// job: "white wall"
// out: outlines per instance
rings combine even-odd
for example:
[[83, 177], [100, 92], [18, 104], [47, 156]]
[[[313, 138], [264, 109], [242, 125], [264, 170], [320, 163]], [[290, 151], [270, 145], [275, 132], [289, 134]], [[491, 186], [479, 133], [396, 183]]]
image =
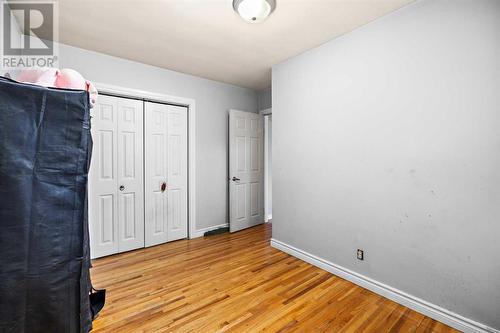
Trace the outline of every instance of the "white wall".
[[228, 222], [227, 208], [228, 196], [227, 186], [228, 172], [228, 109], [234, 109], [257, 112], [257, 100], [256, 93], [252, 90], [180, 73], [138, 63], [61, 44], [59, 46], [61, 68], [73, 68], [92, 81], [152, 92], [196, 99], [196, 178], [197, 230], [226, 223]]
[[[422, 0], [330, 42], [273, 67], [273, 181], [274, 188], [273, 235], [276, 239], [479, 322], [500, 330], [500, 0]], [[366, 261], [358, 261], [355, 256], [357, 247], [365, 250]]]

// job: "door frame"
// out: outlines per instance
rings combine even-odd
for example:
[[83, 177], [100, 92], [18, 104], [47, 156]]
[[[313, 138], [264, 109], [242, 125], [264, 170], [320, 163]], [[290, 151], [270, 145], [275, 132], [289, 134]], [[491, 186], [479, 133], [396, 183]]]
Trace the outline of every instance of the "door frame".
[[187, 163], [188, 171], [188, 239], [204, 236], [196, 228], [196, 130], [196, 102], [194, 99], [145, 91], [137, 89], [128, 88], [102, 83], [94, 83], [95, 87], [100, 93], [119, 97], [137, 99], [147, 102], [154, 102], [180, 106], [187, 107], [188, 111], [188, 159]]
[[[262, 110], [258, 112], [264, 116], [264, 186], [265, 190], [264, 195], [264, 219], [267, 224], [272, 218], [272, 214], [269, 214], [269, 181], [269, 133], [268, 126], [269, 116], [273, 117], [272, 116], [272, 108]], [[272, 199], [272, 193], [271, 196]]]

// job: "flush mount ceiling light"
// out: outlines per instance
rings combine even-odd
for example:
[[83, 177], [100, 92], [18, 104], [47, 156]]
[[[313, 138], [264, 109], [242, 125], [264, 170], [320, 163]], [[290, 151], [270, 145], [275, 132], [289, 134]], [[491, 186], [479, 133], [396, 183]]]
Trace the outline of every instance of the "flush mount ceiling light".
[[260, 22], [266, 19], [274, 10], [276, 6], [276, 0], [233, 0], [233, 7], [236, 12], [245, 20], [249, 22], [254, 23]]

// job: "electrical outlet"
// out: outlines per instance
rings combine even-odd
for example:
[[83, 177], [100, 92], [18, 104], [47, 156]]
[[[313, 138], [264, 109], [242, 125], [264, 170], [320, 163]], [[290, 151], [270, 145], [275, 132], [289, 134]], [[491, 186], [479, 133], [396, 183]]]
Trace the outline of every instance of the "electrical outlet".
[[358, 260], [362, 260], [363, 262], [364, 258], [364, 251], [360, 249], [357, 249], [357, 258]]

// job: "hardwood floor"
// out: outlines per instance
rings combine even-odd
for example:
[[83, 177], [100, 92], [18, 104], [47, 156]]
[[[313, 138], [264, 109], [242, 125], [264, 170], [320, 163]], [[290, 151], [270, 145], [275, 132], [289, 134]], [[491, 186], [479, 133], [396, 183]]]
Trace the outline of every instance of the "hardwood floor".
[[282, 332], [457, 332], [449, 327], [313, 266], [270, 247], [271, 226], [267, 223], [235, 234], [225, 234], [190, 240], [184, 240], [95, 260], [92, 275], [95, 287], [107, 289], [107, 304], [94, 323], [94, 332], [255, 332], [259, 331]]

